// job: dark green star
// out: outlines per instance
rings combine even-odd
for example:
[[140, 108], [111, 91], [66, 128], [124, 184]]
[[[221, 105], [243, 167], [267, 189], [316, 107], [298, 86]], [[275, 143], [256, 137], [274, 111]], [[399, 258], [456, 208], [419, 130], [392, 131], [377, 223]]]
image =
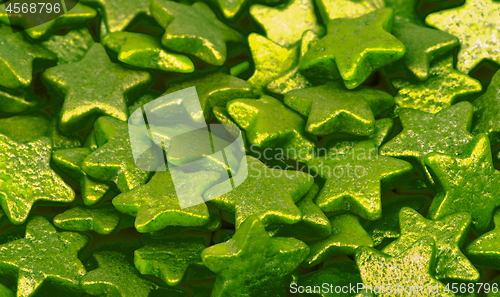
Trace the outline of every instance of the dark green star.
[[88, 238], [80, 233], [70, 232], [57, 232], [53, 225], [43, 217], [39, 216], [35, 216], [28, 221], [25, 238], [20, 239], [1, 245], [0, 246], [0, 270], [7, 272], [15, 272], [18, 278], [17, 297], [28, 297], [33, 296], [39, 287], [47, 280], [54, 282], [61, 286], [68, 286], [74, 288], [78, 288], [79, 279], [86, 273], [85, 267], [78, 258], [78, 252], [90, 242]]
[[398, 113], [403, 129], [399, 134], [381, 147], [380, 152], [381, 155], [396, 157], [404, 159], [412, 163], [415, 168], [425, 179], [429, 185], [433, 185], [434, 183], [424, 164], [424, 158], [427, 154], [432, 152], [445, 153], [451, 155], [456, 155], [462, 153], [466, 145], [474, 137], [469, 133], [472, 121], [472, 105], [468, 102], [461, 102], [444, 109], [437, 113], [433, 114], [417, 110], [409, 109], [400, 109]]
[[56, 54], [58, 58], [58, 65], [80, 61], [94, 44], [94, 39], [88, 28], [84, 27], [79, 29], [70, 31], [64, 35], [54, 35], [41, 43], [46, 48]]
[[374, 131], [375, 121], [375, 117], [392, 107], [395, 101], [391, 95], [381, 90], [369, 88], [361, 88], [354, 91], [347, 90], [340, 83], [328, 82], [322, 86], [305, 88], [288, 92], [284, 98], [284, 103], [288, 106], [302, 115], [308, 117], [306, 125], [306, 131], [314, 135], [321, 136], [331, 134], [346, 134], [360, 136], [371, 135]]
[[71, 203], [75, 198], [75, 193], [50, 167], [50, 158], [52, 151], [52, 144], [50, 139], [43, 137], [31, 142], [24, 144], [19, 144], [11, 140], [4, 135], [0, 135], [0, 181], [0, 204], [10, 220], [14, 224], [21, 224], [26, 220], [35, 202], [40, 201], [47, 201], [63, 203]]
[[414, 24], [416, 25], [423, 26], [424, 24], [418, 11], [418, 6], [422, 0], [385, 0], [385, 6], [392, 9], [394, 13], [394, 21], [399, 24], [408, 23]]
[[94, 231], [99, 234], [109, 234], [115, 231], [120, 222], [121, 216], [119, 212], [111, 204], [107, 204], [103, 207], [95, 208], [75, 207], [68, 210], [55, 216], [53, 221], [55, 226], [64, 230], [77, 231]]
[[244, 37], [239, 32], [231, 28], [218, 20], [214, 12], [205, 4], [201, 2], [197, 2], [191, 6], [170, 1], [162, 0], [153, 0], [150, 7], [152, 15], [161, 27], [165, 28], [166, 31], [162, 39], [162, 44], [166, 47], [175, 51], [195, 56], [201, 60], [211, 65], [220, 66], [225, 63], [227, 56], [226, 42], [244, 42]]
[[137, 17], [144, 15], [149, 15], [149, 1], [121, 0], [81, 0], [81, 2], [102, 9], [104, 13], [103, 19], [109, 32], [115, 32], [122, 31]]
[[469, 244], [466, 248], [465, 253], [470, 260], [474, 263], [481, 266], [494, 268], [495, 269], [500, 269], [500, 211], [496, 211], [493, 219], [495, 227], [493, 230], [486, 233], [482, 235]]
[[332, 20], [327, 26], [327, 34], [308, 51], [300, 62], [300, 70], [307, 77], [333, 79], [342, 79], [347, 88], [354, 89], [366, 80], [372, 72], [401, 58], [405, 53], [405, 47], [400, 41], [390, 34], [393, 13], [391, 9], [384, 8], [364, 15], [357, 18], [349, 19], [344, 18]]
[[437, 193], [429, 209], [428, 217], [432, 219], [439, 219], [451, 214], [464, 211], [470, 213], [472, 217], [472, 224], [475, 230], [480, 234], [486, 232], [490, 226], [494, 211], [496, 207], [500, 206], [500, 189], [498, 185], [500, 182], [500, 172], [495, 169], [493, 164], [490, 144], [488, 138], [485, 134], [479, 134], [465, 147], [462, 154], [458, 156], [446, 154], [430, 154], [426, 156], [425, 163], [436, 183]]
[[212, 246], [204, 250], [201, 255], [203, 264], [218, 275], [211, 296], [283, 296], [285, 287], [290, 286], [289, 275], [293, 273], [308, 254], [309, 248], [302, 242], [294, 238], [270, 238], [266, 231], [262, 222], [255, 216], [250, 216], [245, 220], [232, 238], [226, 242]]
[[120, 120], [126, 121], [128, 117], [126, 103], [128, 94], [146, 88], [151, 80], [151, 75], [146, 72], [131, 70], [117, 64], [112, 63], [102, 45], [95, 43], [81, 61], [57, 66], [49, 69], [43, 73], [42, 78], [54, 92], [65, 98], [61, 111], [59, 127], [63, 132], [72, 132], [84, 129], [98, 117], [104, 115], [112, 116]]
[[476, 120], [473, 127], [472, 132], [475, 136], [480, 133], [484, 133], [488, 135], [492, 146], [494, 146], [500, 142], [500, 117], [499, 119], [500, 111], [500, 71], [497, 71], [491, 81], [486, 92], [473, 101], [474, 111], [475, 112], [474, 117]]
[[331, 155], [327, 157], [319, 157], [308, 162], [309, 169], [327, 180], [315, 203], [325, 212], [348, 210], [368, 220], [380, 219], [382, 215], [381, 202], [381, 194], [396, 187], [413, 175], [414, 171], [409, 163], [398, 159], [379, 155], [372, 141], [364, 141], [359, 143], [346, 154]]

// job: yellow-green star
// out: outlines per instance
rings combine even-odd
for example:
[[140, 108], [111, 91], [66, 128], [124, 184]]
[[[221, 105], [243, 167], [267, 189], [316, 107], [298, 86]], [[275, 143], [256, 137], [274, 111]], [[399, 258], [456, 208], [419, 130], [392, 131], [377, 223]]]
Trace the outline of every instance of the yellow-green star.
[[384, 8], [385, 5], [383, 0], [317, 0], [316, 2], [321, 16], [324, 23], [327, 23], [332, 20], [340, 18], [356, 18], [371, 12], [378, 9]]
[[468, 73], [480, 63], [484, 59], [489, 59], [500, 64], [500, 48], [498, 45], [498, 39], [500, 35], [500, 3], [490, 0], [466, 0], [465, 4], [459, 7], [433, 13], [427, 16], [425, 20], [427, 24], [449, 33], [459, 38], [461, 46], [458, 55], [458, 60], [457, 67], [461, 72]]
[[115, 32], [122, 31], [137, 17], [144, 15], [149, 15], [149, 11], [150, 1], [122, 0], [81, 0], [81, 2], [102, 9], [104, 13], [103, 18], [108, 32]]
[[495, 269], [500, 269], [500, 212], [498, 209], [493, 217], [495, 228], [491, 231], [487, 232], [476, 239], [467, 246], [465, 252], [467, 256], [472, 262], [481, 266], [494, 268]]
[[494, 146], [500, 142], [500, 71], [497, 71], [490, 83], [486, 92], [473, 101], [475, 122], [472, 131], [472, 133], [476, 135], [480, 133], [484, 133], [488, 135], [492, 146]]

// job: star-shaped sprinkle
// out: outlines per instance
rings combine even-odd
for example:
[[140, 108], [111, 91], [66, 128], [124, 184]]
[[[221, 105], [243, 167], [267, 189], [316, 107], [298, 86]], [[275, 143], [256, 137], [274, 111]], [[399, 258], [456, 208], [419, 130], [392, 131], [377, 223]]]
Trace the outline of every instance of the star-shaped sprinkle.
[[26, 228], [26, 234], [24, 238], [9, 242], [0, 246], [0, 269], [4, 271], [15, 271], [18, 279], [17, 292], [17, 297], [28, 297], [33, 296], [39, 287], [47, 280], [49, 280], [61, 286], [66, 286], [74, 288], [78, 286], [79, 279], [86, 273], [85, 267], [78, 258], [79, 251], [87, 245], [90, 241], [87, 237], [79, 233], [71, 232], [57, 232], [53, 225], [43, 217], [39, 216], [35, 216], [28, 221]]
[[164, 288], [149, 280], [141, 277], [139, 273], [128, 259], [126, 255], [122, 253], [113, 251], [98, 251], [93, 253], [93, 258], [97, 261], [98, 268], [91, 271], [81, 278], [80, 285], [84, 292], [93, 295], [100, 295], [104, 294], [112, 296], [123, 297], [149, 297], [151, 292], [161, 293], [165, 296], [182, 297], [186, 297], [186, 292], [175, 288]]
[[290, 284], [289, 275], [293, 273], [308, 254], [309, 248], [301, 241], [294, 238], [270, 238], [266, 231], [262, 222], [255, 216], [249, 216], [236, 232], [232, 239], [205, 249], [201, 255], [203, 264], [218, 275], [213, 289], [212, 296], [281, 296], [285, 290]]
[[418, 7], [421, 1], [419, 0], [385, 0], [386, 7], [393, 9], [394, 15], [394, 21], [401, 24], [406, 23], [411, 23], [416, 25], [423, 26], [423, 23], [420, 16], [418, 11]]
[[248, 155], [241, 163], [238, 172], [232, 179], [240, 185], [231, 191], [227, 191], [227, 184], [222, 184], [216, 185], [204, 193], [204, 198], [211, 203], [220, 209], [236, 215], [236, 230], [250, 216], [254, 215], [259, 217], [264, 225], [281, 224], [292, 224], [297, 223], [302, 219], [301, 212], [295, 204], [306, 194], [313, 184], [313, 177], [306, 173], [298, 171], [275, 169], [269, 168], [259, 160]]
[[[434, 240], [430, 237], [423, 237], [408, 249], [398, 256], [394, 257], [387, 255], [369, 247], [361, 247], [356, 254], [356, 262], [360, 271], [362, 280], [366, 288], [382, 287], [386, 288], [391, 287], [393, 294], [397, 292], [398, 287], [423, 288], [418, 292], [423, 296], [455, 296], [451, 293], [445, 292], [445, 286], [434, 277], [436, 250]], [[391, 296], [386, 293], [381, 296]]]
[[180, 235], [180, 236], [158, 239], [149, 240], [144, 246], [134, 252], [134, 259], [135, 267], [139, 270], [141, 274], [153, 275], [161, 279], [169, 286], [175, 286], [180, 284], [189, 279], [212, 278], [214, 274], [203, 265], [201, 257], [201, 253], [207, 246], [207, 238], [203, 236], [196, 236]]
[[378, 9], [384, 8], [384, 1], [380, 0], [319, 0], [321, 1], [316, 1], [320, 14], [325, 24], [332, 20], [340, 18], [356, 18], [371, 12]]
[[429, 209], [428, 217], [432, 219], [439, 219], [451, 214], [462, 211], [470, 213], [472, 217], [472, 224], [475, 230], [480, 234], [486, 232], [490, 226], [494, 211], [496, 207], [500, 206], [500, 190], [497, 186], [500, 182], [500, 172], [495, 169], [493, 165], [490, 144], [488, 138], [485, 134], [479, 134], [465, 147], [463, 153], [458, 156], [446, 154], [430, 154], [426, 156], [425, 163], [436, 183], [437, 189], [437, 193]]
[[346, 134], [358, 136], [366, 136], [374, 133], [375, 117], [392, 107], [395, 101], [391, 95], [381, 90], [370, 88], [361, 88], [354, 91], [347, 90], [344, 86], [339, 83], [333, 82], [327, 82], [326, 84], [319, 86], [290, 91], [284, 96], [284, 103], [291, 108], [307, 118], [305, 130], [313, 135], [322, 136], [330, 134]]
[[[94, 178], [104, 181], [115, 183], [121, 192], [125, 192], [145, 183], [150, 178], [150, 173], [137, 167], [132, 151], [127, 123], [111, 117], [101, 117], [95, 121], [94, 127], [99, 148], [87, 156], [84, 160], [81, 166], [85, 173]], [[158, 161], [153, 155], [149, 156], [146, 151], [143, 161], [151, 165], [147, 168], [157, 168], [153, 165]]]
[[52, 151], [52, 144], [49, 138], [43, 137], [31, 142], [24, 144], [20, 144], [13, 141], [4, 135], [0, 135], [0, 204], [10, 220], [14, 224], [21, 224], [26, 220], [34, 203], [38, 201], [47, 201], [63, 203], [71, 203], [75, 198], [75, 193], [50, 167], [50, 158]]
[[367, 221], [364, 225], [365, 230], [371, 235], [375, 246], [381, 245], [384, 241], [399, 238], [401, 233], [399, 221], [399, 213], [402, 208], [406, 207], [420, 211], [428, 204], [430, 200], [428, 196], [401, 196], [392, 199], [386, 202], [382, 203], [382, 218], [374, 221]]
[[85, 55], [92, 46], [94, 44], [94, 40], [88, 28], [84, 27], [79, 29], [70, 31], [65, 35], [54, 35], [42, 42], [43, 46], [57, 55], [59, 65], [64, 64], [80, 61]]
[[[129, 192], [120, 194], [113, 199], [113, 204], [119, 211], [136, 217], [135, 224], [136, 230], [142, 233], [160, 230], [168, 226], [203, 226], [209, 222], [209, 213], [207, 207], [203, 202], [202, 193], [215, 183], [220, 177], [219, 173], [206, 171], [202, 171], [191, 173], [184, 173], [181, 171], [176, 171], [172, 173], [168, 171], [158, 171], [146, 185], [140, 186]], [[189, 181], [193, 185], [193, 180], [197, 180], [196, 187], [190, 189], [189, 198], [193, 201], [192, 206], [185, 208], [181, 208], [171, 174], [177, 174], [176, 180], [182, 180]]]
[[401, 236], [383, 249], [382, 252], [395, 257], [408, 249], [422, 237], [428, 236], [434, 239], [436, 246], [436, 270], [435, 277], [438, 279], [449, 279], [467, 281], [478, 281], [480, 277], [479, 273], [476, 269], [463, 254], [460, 249], [468, 234], [470, 228], [471, 218], [469, 214], [463, 212], [450, 215], [439, 220], [427, 220], [415, 210], [404, 206], [399, 213], [401, 232]]
[[381, 155], [396, 157], [404, 159], [412, 163], [415, 168], [425, 179], [429, 185], [433, 185], [434, 183], [424, 164], [424, 158], [427, 154], [432, 152], [445, 153], [451, 155], [456, 155], [462, 153], [466, 145], [473, 137], [469, 132], [471, 126], [473, 109], [469, 102], [461, 102], [444, 109], [437, 113], [433, 114], [417, 110], [409, 109], [400, 109], [398, 113], [403, 129], [399, 134], [381, 147], [380, 152]]
[[432, 13], [426, 17], [425, 22], [430, 25], [455, 36], [459, 39], [461, 45], [458, 54], [457, 69], [462, 72], [468, 73], [480, 63], [484, 59], [488, 59], [500, 64], [500, 49], [498, 46], [498, 36], [500, 33], [500, 18], [497, 17], [500, 13], [500, 3], [490, 0], [467, 0], [464, 5], [454, 8], [438, 12]]
[[29, 100], [25, 94], [16, 94], [0, 90], [0, 113], [7, 113], [11, 114], [24, 112], [37, 105], [37, 102]]
[[348, 213], [337, 215], [329, 217], [332, 228], [332, 234], [324, 239], [311, 240], [306, 242], [310, 249], [310, 252], [302, 264], [306, 267], [312, 267], [324, 261], [334, 255], [354, 255], [358, 247], [363, 246], [373, 247], [374, 245], [373, 241], [370, 235], [365, 231], [361, 225], [359, 217]]
[[[263, 95], [260, 99], [256, 100], [252, 99], [238, 99], [227, 102], [227, 110], [238, 126], [245, 130], [248, 141], [259, 149], [273, 148], [281, 150], [281, 155], [285, 154], [285, 158], [301, 161], [310, 160], [314, 155], [314, 151], [317, 144], [317, 139], [312, 135], [306, 132], [304, 128], [305, 124], [305, 120], [297, 113], [289, 109], [280, 101], [271, 96]], [[269, 125], [270, 120], [275, 124]]]
[[44, 80], [53, 91], [64, 98], [59, 126], [62, 132], [74, 132], [83, 129], [99, 116], [104, 115], [112, 116], [120, 120], [126, 121], [128, 117], [126, 102], [128, 93], [147, 88], [152, 76], [147, 72], [131, 70], [117, 64], [112, 63], [103, 46], [96, 42], [81, 61], [57, 66], [46, 70], [42, 76]]
[[403, 65], [419, 80], [423, 81], [428, 79], [430, 70], [430, 63], [457, 47], [459, 43], [458, 39], [452, 35], [442, 31], [427, 28], [410, 23], [396, 23], [393, 28], [392, 34], [402, 42], [406, 48], [405, 56], [399, 61], [395, 63], [398, 66]]
[[104, 13], [103, 18], [108, 32], [115, 32], [122, 31], [130, 25], [133, 20], [142, 15], [149, 15], [149, 1], [120, 0], [81, 0], [81, 2], [102, 9]]
[[381, 194], [396, 187], [412, 176], [414, 172], [413, 168], [408, 162], [394, 158], [379, 155], [372, 141], [364, 141], [359, 143], [346, 154], [333, 155], [326, 157], [318, 157], [308, 162], [308, 168], [327, 180], [317, 197], [316, 204], [325, 212], [348, 210], [368, 220], [376, 220], [382, 217]]
[[158, 231], [154, 231], [147, 233], [150, 235], [155, 237], [159, 237], [169, 235], [180, 233], [189, 230], [197, 230], [207, 232], [213, 232], [219, 230], [221, 227], [221, 218], [220, 214], [218, 210], [209, 209], [210, 221], [204, 225], [200, 226], [168, 226]]
[[165, 33], [162, 39], [162, 44], [169, 49], [186, 54], [192, 55], [209, 64], [217, 66], [221, 66], [225, 63], [227, 56], [226, 42], [244, 42], [244, 37], [239, 32], [231, 28], [218, 20], [214, 12], [205, 4], [201, 2], [197, 2], [191, 6], [170, 1], [162, 0], [153, 0], [151, 3], [151, 13], [161, 27], [165, 28]]
[[294, 46], [290, 48], [283, 47], [260, 35], [252, 32], [248, 37], [248, 41], [253, 61], [255, 66], [255, 70], [252, 76], [247, 81], [252, 85], [257, 93], [261, 93], [263, 88], [265, 87], [274, 80], [282, 76], [295, 66], [297, 65], [299, 54], [298, 46]]
[[493, 218], [495, 227], [493, 230], [486, 233], [482, 235], [469, 244], [466, 248], [465, 253], [470, 260], [474, 263], [481, 266], [495, 268], [493, 269], [499, 269], [500, 267], [500, 211], [496, 211]]
[[500, 117], [499, 119], [500, 111], [500, 71], [497, 71], [491, 81], [486, 92], [473, 101], [474, 111], [475, 112], [474, 117], [476, 120], [473, 127], [472, 132], [475, 136], [480, 133], [484, 133], [488, 135], [492, 146], [494, 146], [500, 142]]
[[350, 89], [355, 88], [365, 81], [372, 72], [401, 58], [405, 53], [405, 47], [401, 42], [389, 33], [392, 24], [393, 14], [391, 9], [380, 9], [357, 18], [349, 19], [336, 19], [328, 23], [327, 34], [308, 51], [300, 62], [300, 70], [307, 77], [333, 79], [343, 79], [346, 87]]
[[[12, 32], [12, 29], [6, 26], [0, 26], [0, 86], [16, 90], [22, 88], [26, 88], [31, 85], [33, 73], [33, 61], [40, 61], [47, 64], [54, 63], [57, 59], [56, 55], [39, 45], [30, 42], [24, 39], [22, 34], [16, 34]], [[30, 104], [23, 102], [22, 98], [2, 92], [5, 95], [1, 95], [2, 101], [2, 106], [0, 109], [4, 108], [4, 101], [10, 102], [14, 107], [21, 106], [27, 109]], [[5, 5], [0, 5], [1, 8]]]
[[159, 39], [153, 36], [141, 33], [123, 32], [114, 32], [103, 37], [103, 45], [108, 49], [114, 52], [118, 55], [118, 60], [124, 63], [141, 68], [154, 69], [165, 71], [184, 73], [191, 73], [195, 70], [193, 62], [186, 56], [169, 52], [164, 49]]
[[265, 30], [267, 38], [281, 46], [289, 48], [301, 40], [303, 33], [309, 30], [319, 35], [322, 34], [323, 28], [318, 23], [314, 7], [312, 0], [292, 0], [285, 6], [275, 8], [257, 4], [250, 7], [250, 14]]
[[393, 85], [398, 92], [394, 99], [398, 109], [403, 108], [410, 108], [419, 110], [434, 114], [458, 102], [470, 99], [483, 89], [479, 81], [452, 68], [453, 58], [450, 57], [437, 62], [430, 70], [428, 79], [420, 82], [414, 82], [404, 79], [395, 79], [391, 81]]
[[55, 226], [64, 230], [77, 231], [94, 231], [99, 234], [109, 234], [115, 231], [120, 222], [120, 213], [110, 204], [108, 204], [103, 207], [95, 208], [94, 209], [77, 206], [55, 216], [53, 221]]

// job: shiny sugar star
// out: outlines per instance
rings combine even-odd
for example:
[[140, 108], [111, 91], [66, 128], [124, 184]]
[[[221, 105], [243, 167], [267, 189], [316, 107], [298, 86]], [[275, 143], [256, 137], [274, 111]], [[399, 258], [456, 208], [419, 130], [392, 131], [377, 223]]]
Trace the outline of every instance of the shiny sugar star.
[[81, 0], [81, 2], [102, 9], [104, 13], [103, 19], [109, 32], [114, 32], [123, 31], [127, 26], [131, 24], [133, 20], [142, 15], [149, 15], [150, 9], [149, 11], [150, 3], [147, 1], [125, 0]]
[[472, 133], [476, 135], [480, 133], [484, 133], [488, 135], [492, 146], [494, 146], [500, 142], [500, 71], [497, 71], [491, 81], [486, 92], [473, 101], [475, 122], [473, 126]]
[[500, 269], [500, 211], [497, 210], [493, 218], [495, 227], [493, 230], [486, 233], [482, 235], [469, 244], [466, 248], [465, 253], [470, 260], [474, 263], [481, 266], [494, 268], [495, 269]]
[[384, 1], [380, 0], [320, 0], [316, 1], [320, 14], [324, 23], [327, 23], [332, 20], [340, 18], [356, 18], [371, 12], [378, 9], [384, 8]]

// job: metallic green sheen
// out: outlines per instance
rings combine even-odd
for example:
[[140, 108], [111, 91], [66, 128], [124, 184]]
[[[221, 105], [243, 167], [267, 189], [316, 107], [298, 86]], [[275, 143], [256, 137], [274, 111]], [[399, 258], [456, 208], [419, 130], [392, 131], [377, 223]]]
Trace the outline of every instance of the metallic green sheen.
[[107, 204], [102, 207], [94, 208], [89, 208], [77, 206], [55, 216], [53, 222], [55, 226], [64, 230], [75, 231], [95, 231], [96, 233], [106, 235], [114, 232], [117, 228], [120, 222], [121, 214], [116, 210], [112, 204]]
[[484, 133], [488, 135], [492, 146], [494, 146], [500, 142], [500, 71], [497, 71], [491, 81], [486, 92], [473, 101], [474, 111], [474, 117], [476, 120], [473, 125], [472, 132], [475, 136], [480, 133]]
[[465, 249], [465, 253], [467, 256], [474, 264], [482, 266], [496, 269], [500, 269], [500, 211], [496, 211], [493, 218], [495, 227], [494, 229], [482, 235], [469, 244]]
[[58, 56], [58, 65], [80, 61], [94, 44], [94, 40], [88, 28], [84, 27], [84, 28], [72, 30], [64, 35], [54, 35], [41, 43], [43, 47], [44, 47]]

